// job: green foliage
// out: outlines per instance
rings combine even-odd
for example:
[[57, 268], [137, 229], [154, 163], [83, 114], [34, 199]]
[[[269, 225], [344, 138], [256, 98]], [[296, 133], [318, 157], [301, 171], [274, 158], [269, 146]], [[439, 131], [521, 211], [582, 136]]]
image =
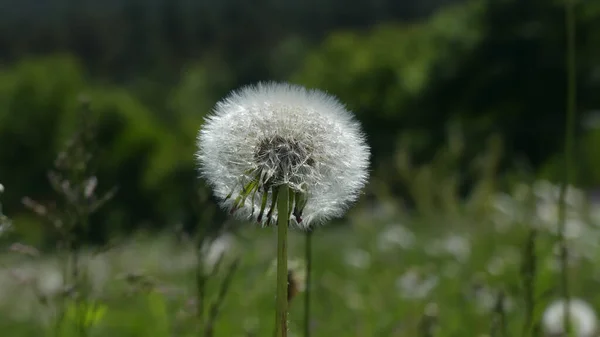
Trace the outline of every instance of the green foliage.
[[34, 59], [23, 60], [12, 68], [0, 70], [0, 145], [0, 176], [5, 177], [4, 182], [7, 186], [5, 201], [7, 207], [14, 208], [23, 195], [41, 191], [40, 186], [47, 185], [46, 172], [64, 138], [59, 134], [64, 118], [75, 111], [77, 103], [76, 98], [83, 84], [82, 69], [71, 57], [57, 56], [48, 58], [41, 62]]
[[[561, 148], [564, 131], [565, 87], [564, 28], [556, 23], [565, 20], [562, 2], [535, 1], [530, 3], [510, 0], [499, 2], [472, 1], [441, 10], [425, 21], [413, 24], [381, 25], [366, 31], [340, 31], [332, 33], [324, 42], [310, 53], [294, 78], [296, 82], [327, 90], [337, 95], [355, 111], [365, 126], [370, 142], [373, 146], [376, 167], [386, 161], [402, 139], [411, 138], [411, 149], [418, 162], [428, 161], [445, 142], [444, 133], [448, 124], [459, 123], [464, 131], [466, 156], [471, 157], [485, 148], [482, 140], [495, 133], [505, 142], [505, 158], [501, 164], [503, 170], [512, 165], [514, 160], [522, 160], [536, 168]], [[581, 37], [578, 42], [580, 105], [583, 109], [578, 121], [584, 119], [586, 110], [597, 105], [600, 82], [592, 76], [600, 53], [593, 43], [598, 29], [598, 12], [594, 2], [578, 3], [578, 29]]]
[[[574, 184], [580, 186], [589, 186], [593, 188], [600, 186], [600, 172], [597, 167], [600, 167], [600, 129], [593, 128], [582, 133], [575, 149], [574, 155], [577, 160], [577, 164], [574, 177], [575, 177]], [[540, 169], [540, 178], [558, 182], [563, 173], [565, 156], [563, 150], [550, 158]]]
[[[189, 213], [192, 206], [190, 201], [197, 191], [187, 182], [195, 180], [194, 153], [195, 128], [201, 123], [202, 114], [195, 115], [181, 111], [176, 130], [171, 130], [157, 120], [154, 113], [123, 89], [93, 85], [86, 80], [82, 70], [71, 57], [55, 56], [44, 58], [24, 60], [12, 68], [3, 70], [0, 74], [0, 158], [0, 176], [7, 177], [7, 192], [4, 197], [5, 207], [19, 211], [21, 197], [28, 196], [45, 203], [52, 203], [54, 197], [47, 179], [47, 171], [52, 165], [54, 157], [66, 140], [77, 129], [78, 98], [84, 96], [91, 101], [91, 118], [95, 125], [95, 146], [98, 153], [92, 163], [101, 185], [107, 188], [115, 186], [119, 189], [116, 196], [111, 202], [110, 211], [94, 218], [93, 235], [100, 239], [110, 232], [138, 226], [141, 222], [158, 223], [177, 221], [172, 215]], [[21, 228], [30, 227], [31, 220], [21, 217], [24, 223]], [[15, 211], [15, 216], [20, 217], [22, 212]]]
[[105, 305], [91, 302], [75, 301], [69, 301], [66, 306], [64, 314], [56, 332], [58, 337], [76, 337], [80, 336], [79, 331], [87, 331], [88, 333], [98, 326], [102, 321], [106, 314], [107, 308]]
[[366, 32], [341, 31], [331, 34], [318, 49], [309, 54], [303, 66], [293, 78], [302, 84], [327, 90], [337, 95], [355, 111], [365, 126], [376, 155], [390, 154], [398, 134], [407, 132], [414, 138], [422, 139], [422, 145], [416, 149], [430, 148], [434, 145], [427, 129], [438, 121], [432, 119], [434, 112], [425, 110], [417, 102], [440, 73], [451, 73], [462, 56], [473, 49], [481, 38], [481, 4], [473, 2], [467, 6], [453, 7], [437, 13], [426, 22], [411, 24], [383, 25]]
[[157, 292], [153, 291], [146, 294], [147, 308], [151, 318], [152, 318], [153, 324], [149, 327], [148, 332], [144, 335], [160, 336], [169, 337], [170, 326], [168, 314], [168, 309], [163, 295]]

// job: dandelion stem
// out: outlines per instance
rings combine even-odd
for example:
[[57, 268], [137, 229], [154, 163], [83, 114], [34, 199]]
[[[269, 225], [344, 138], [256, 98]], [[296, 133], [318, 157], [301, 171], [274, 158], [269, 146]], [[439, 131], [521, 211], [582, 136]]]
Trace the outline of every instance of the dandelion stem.
[[304, 337], [310, 337], [310, 294], [312, 289], [311, 284], [312, 255], [312, 234], [313, 230], [310, 226], [305, 233], [305, 249], [306, 269], [305, 292], [304, 315]]
[[279, 187], [279, 193], [275, 194], [278, 198], [277, 199], [278, 214], [277, 221], [278, 232], [277, 259], [277, 286], [276, 309], [276, 337], [283, 337], [287, 336], [287, 310], [288, 302], [287, 298], [288, 278], [287, 255], [287, 236], [288, 222], [289, 218], [287, 217], [289, 206], [289, 187], [284, 184]]

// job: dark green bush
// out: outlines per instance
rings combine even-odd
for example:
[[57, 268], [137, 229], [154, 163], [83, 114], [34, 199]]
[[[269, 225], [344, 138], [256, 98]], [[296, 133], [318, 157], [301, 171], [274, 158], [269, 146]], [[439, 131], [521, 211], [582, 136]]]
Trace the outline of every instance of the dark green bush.
[[[73, 58], [62, 56], [24, 60], [13, 67], [0, 72], [0, 164], [0, 176], [6, 187], [3, 205], [27, 228], [33, 227], [31, 217], [21, 205], [21, 199], [27, 196], [49, 205], [56, 197], [47, 181], [47, 174], [57, 153], [77, 128], [80, 115], [79, 99], [82, 95], [91, 101], [91, 119], [96, 126], [94, 166], [99, 180], [99, 189], [106, 191], [115, 185], [119, 190], [102, 213], [94, 216], [92, 234], [95, 239], [101, 239], [109, 232], [149, 226], [156, 227], [190, 219], [198, 189], [194, 161], [194, 146], [195, 132], [201, 123], [203, 114], [178, 116], [176, 128], [169, 128], [155, 119], [156, 114], [123, 89], [97, 86], [86, 81], [82, 70]], [[212, 205], [207, 203], [205, 213], [210, 213]]]

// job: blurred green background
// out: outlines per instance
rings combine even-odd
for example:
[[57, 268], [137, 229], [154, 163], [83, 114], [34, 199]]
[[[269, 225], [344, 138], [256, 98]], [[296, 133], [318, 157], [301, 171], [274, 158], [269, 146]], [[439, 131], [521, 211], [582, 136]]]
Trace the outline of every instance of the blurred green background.
[[[364, 194], [345, 218], [318, 229], [314, 236], [312, 336], [405, 337], [535, 336], [547, 303], [564, 295], [561, 280], [567, 274], [571, 293], [599, 308], [600, 206], [600, 0], [575, 0], [577, 103], [575, 127], [574, 184], [566, 193], [565, 234], [569, 266], [562, 271], [557, 236], [559, 187], [563, 176], [567, 86], [565, 0], [254, 0], [0, 0], [0, 182], [6, 190], [0, 195], [0, 336], [82, 336], [68, 330], [78, 309], [72, 306], [67, 258], [56, 242], [72, 240], [84, 275], [89, 274], [92, 331], [88, 336], [198, 336], [199, 275], [225, 260], [225, 265], [239, 258], [239, 268], [224, 299], [218, 298], [230, 267], [212, 273], [205, 289], [209, 302], [222, 304], [213, 335], [227, 337], [269, 336], [273, 330], [275, 237], [273, 230], [228, 221], [195, 169], [195, 139], [205, 117], [223, 96], [241, 86], [267, 80], [287, 81], [326, 91], [340, 98], [362, 123], [373, 151], [370, 180]], [[67, 222], [73, 209], [53, 188], [49, 178], [57, 157], [86, 115], [96, 126], [90, 167], [99, 195], [116, 188], [116, 195], [84, 224], [87, 232], [64, 235], [62, 223], [31, 212], [31, 200], [60, 209], [59, 220]], [[296, 276], [303, 273], [305, 238], [299, 230], [290, 232], [290, 263]], [[303, 300], [297, 295], [290, 307], [290, 336], [299, 336], [303, 328]], [[224, 227], [237, 231], [220, 232], [199, 243], [192, 240], [192, 231]], [[93, 250], [116, 238], [120, 240], [106, 250]], [[81, 100], [91, 103], [89, 113], [81, 109]], [[68, 323], [59, 328], [56, 317]]]
[[[98, 128], [95, 167], [101, 191], [116, 186], [119, 191], [102, 213], [93, 217], [94, 227], [88, 238], [92, 242], [102, 242], [112, 235], [139, 229], [158, 229], [178, 225], [190, 228], [201, 222], [219, 223], [225, 217], [218, 211], [207, 187], [197, 177], [194, 160], [196, 133], [214, 104], [232, 89], [263, 80], [289, 81], [328, 91], [345, 102], [363, 124], [373, 150], [372, 181], [367, 191], [367, 201], [390, 196], [401, 198], [409, 208], [416, 204], [415, 197], [400, 177], [402, 157], [410, 153], [412, 165], [428, 163], [448, 141], [448, 134], [460, 133], [462, 160], [457, 161], [458, 188], [464, 196], [473, 188], [473, 172], [469, 168], [471, 158], [487, 150], [491, 138], [501, 146], [498, 184], [503, 184], [516, 170], [551, 180], [559, 177], [564, 135], [566, 89], [564, 8], [562, 1], [541, 0], [521, 1], [384, 0], [258, 1], [226, 0], [214, 1], [168, 0], [51, 1], [1, 0], [0, 11], [0, 180], [7, 188], [1, 199], [25, 239], [44, 245], [45, 235], [21, 200], [26, 196], [45, 203], [54, 197], [46, 176], [55, 156], [76, 125], [79, 96], [88, 96]], [[578, 102], [577, 123], [578, 186], [591, 190], [600, 183], [600, 131], [597, 123], [600, 95], [600, 1], [581, 1], [577, 7]], [[210, 215], [199, 220], [195, 207]]]
[[[193, 157], [196, 133], [214, 104], [232, 89], [262, 80], [289, 81], [328, 91], [346, 103], [362, 121], [373, 149], [373, 175], [386, 192], [372, 184], [367, 193], [374, 197], [384, 192], [407, 197], [406, 187], [398, 181], [394, 157], [400, 150], [409, 151], [416, 162], [427, 162], [446, 140], [447, 128], [460, 128], [467, 158], [485, 149], [485, 140], [494, 135], [503, 142], [502, 172], [512, 169], [515, 163], [533, 173], [554, 180], [561, 155], [565, 118], [565, 38], [563, 2], [546, 0], [518, 1], [385, 0], [252, 2], [237, 0], [207, 1], [171, 0], [52, 1], [6, 0], [0, 1], [0, 179], [6, 188], [2, 203], [17, 221], [34, 222], [20, 203], [24, 195], [42, 201], [52, 198], [46, 175], [55, 155], [76, 124], [77, 96], [89, 96], [99, 126], [97, 172], [101, 187], [117, 186], [120, 190], [102, 216], [93, 220], [98, 225], [90, 240], [104, 241], [108, 235], [142, 227], [155, 228], [176, 224], [195, 225], [193, 211], [197, 188], [204, 192], [202, 209], [215, 207], [206, 186], [198, 180]], [[579, 107], [577, 129], [581, 162], [577, 183], [593, 189], [600, 181], [599, 132], [594, 121], [600, 102], [600, 1], [585, 1], [577, 6]], [[465, 169], [460, 188], [468, 191], [472, 177]], [[43, 240], [39, 235], [28, 234], [32, 240]]]

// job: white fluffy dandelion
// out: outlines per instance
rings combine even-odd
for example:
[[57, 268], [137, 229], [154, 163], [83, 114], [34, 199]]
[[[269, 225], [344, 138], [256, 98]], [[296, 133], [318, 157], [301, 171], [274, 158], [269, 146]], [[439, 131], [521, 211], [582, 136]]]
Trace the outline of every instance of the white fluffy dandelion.
[[201, 174], [210, 184], [223, 207], [242, 219], [252, 219], [264, 225], [275, 222], [278, 215], [276, 204], [278, 186], [287, 185], [290, 189], [290, 210], [288, 215], [291, 223], [307, 229], [310, 224], [318, 224], [332, 218], [341, 216], [350, 204], [356, 200], [368, 177], [369, 149], [359, 124], [348, 110], [335, 98], [317, 90], [309, 90], [296, 85], [272, 83], [248, 86], [234, 92], [217, 104], [198, 135], [197, 144], [199, 149], [197, 153]]
[[[580, 337], [592, 337], [596, 336], [597, 328], [597, 317], [593, 308], [583, 300], [577, 299], [571, 299], [569, 302], [569, 309], [572, 328], [575, 336]], [[542, 320], [543, 326], [546, 336], [550, 337], [557, 336], [562, 336], [566, 333], [563, 325], [566, 301], [562, 300], [557, 300], [548, 306], [544, 312]]]

